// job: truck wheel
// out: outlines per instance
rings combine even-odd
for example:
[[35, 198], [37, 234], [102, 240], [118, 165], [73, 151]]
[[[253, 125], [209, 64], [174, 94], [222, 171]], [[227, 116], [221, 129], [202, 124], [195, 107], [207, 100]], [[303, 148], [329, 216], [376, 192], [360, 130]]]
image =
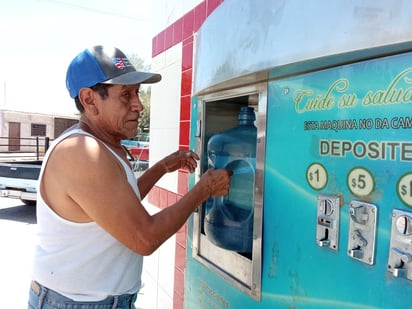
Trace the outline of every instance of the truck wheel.
[[28, 200], [22, 199], [20, 200], [26, 205], [34, 206], [36, 205], [36, 201], [32, 200]]

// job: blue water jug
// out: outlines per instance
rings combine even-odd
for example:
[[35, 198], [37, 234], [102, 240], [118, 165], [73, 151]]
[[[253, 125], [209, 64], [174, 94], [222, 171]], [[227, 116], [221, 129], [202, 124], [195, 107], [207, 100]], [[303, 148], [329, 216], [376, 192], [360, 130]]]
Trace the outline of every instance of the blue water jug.
[[251, 252], [253, 239], [253, 213], [255, 182], [256, 150], [257, 130], [254, 124], [255, 118], [254, 108], [250, 107], [242, 107], [238, 117], [238, 126], [212, 136], [209, 140], [207, 147], [208, 163], [208, 168], [224, 168], [232, 171], [231, 182], [228, 195], [217, 197], [212, 197], [207, 200], [205, 206], [205, 215], [204, 226], [205, 234], [213, 244], [225, 249], [244, 253]]

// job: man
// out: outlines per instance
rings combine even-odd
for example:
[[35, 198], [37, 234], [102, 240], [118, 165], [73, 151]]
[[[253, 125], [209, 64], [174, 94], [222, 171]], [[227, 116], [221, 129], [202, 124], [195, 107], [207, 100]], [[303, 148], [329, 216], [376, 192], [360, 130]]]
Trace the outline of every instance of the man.
[[147, 213], [141, 202], [153, 186], [164, 174], [184, 168], [193, 173], [199, 156], [191, 151], [177, 151], [151, 166], [136, 182], [125, 152], [121, 145], [121, 140], [136, 136], [139, 114], [144, 109], [138, 95], [141, 83], [157, 83], [162, 77], [158, 74], [137, 71], [122, 52], [115, 48], [97, 46], [80, 53], [71, 63], [67, 71], [66, 85], [80, 112], [79, 124], [65, 132], [55, 140], [45, 156], [40, 176], [37, 204], [38, 235], [39, 239], [35, 252], [29, 303], [29, 308], [132, 308], [136, 294], [140, 288], [143, 256], [152, 254], [162, 243], [179, 230], [196, 207], [209, 197], [227, 194], [230, 182], [230, 172], [225, 170], [208, 170], [191, 190], [176, 203], [152, 216]]

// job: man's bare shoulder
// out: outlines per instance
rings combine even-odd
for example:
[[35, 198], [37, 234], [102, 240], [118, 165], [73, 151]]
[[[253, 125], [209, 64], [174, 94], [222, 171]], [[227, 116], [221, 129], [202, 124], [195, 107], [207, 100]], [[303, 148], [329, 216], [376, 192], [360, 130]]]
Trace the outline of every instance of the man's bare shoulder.
[[101, 207], [102, 204], [101, 199], [109, 201], [110, 194], [111, 190], [105, 190], [116, 184], [121, 185], [125, 181], [124, 173], [119, 163], [110, 152], [105, 145], [92, 137], [83, 135], [74, 135], [65, 139], [56, 145], [49, 157], [44, 173], [43, 180], [43, 196], [53, 210], [61, 216], [69, 220], [77, 222], [84, 222], [95, 221], [94, 217], [99, 210], [95, 207]]
[[102, 144], [97, 141], [94, 137], [82, 134], [75, 134], [68, 137], [61, 141], [55, 148], [52, 155], [61, 154], [59, 155], [70, 154], [75, 157], [82, 156], [93, 156], [102, 151]]
[[64, 173], [66, 177], [74, 176], [75, 177], [83, 174], [87, 171], [93, 171], [93, 175], [103, 174], [106, 172], [110, 172], [112, 176], [113, 171], [107, 171], [113, 169], [117, 170], [119, 165], [117, 161], [107, 148], [100, 142], [94, 138], [88, 135], [76, 134], [65, 139], [55, 146], [55, 147], [50, 155], [48, 166], [52, 167], [55, 173]]

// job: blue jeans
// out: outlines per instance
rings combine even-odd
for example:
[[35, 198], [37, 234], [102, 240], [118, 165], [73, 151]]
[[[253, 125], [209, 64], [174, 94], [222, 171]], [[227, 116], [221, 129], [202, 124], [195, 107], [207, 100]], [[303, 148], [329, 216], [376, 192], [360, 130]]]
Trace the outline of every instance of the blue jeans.
[[33, 309], [135, 309], [134, 302], [136, 298], [135, 294], [131, 295], [127, 294], [116, 296], [110, 296], [103, 300], [92, 302], [78, 302], [68, 298], [35, 282], [30, 289], [28, 309]]

